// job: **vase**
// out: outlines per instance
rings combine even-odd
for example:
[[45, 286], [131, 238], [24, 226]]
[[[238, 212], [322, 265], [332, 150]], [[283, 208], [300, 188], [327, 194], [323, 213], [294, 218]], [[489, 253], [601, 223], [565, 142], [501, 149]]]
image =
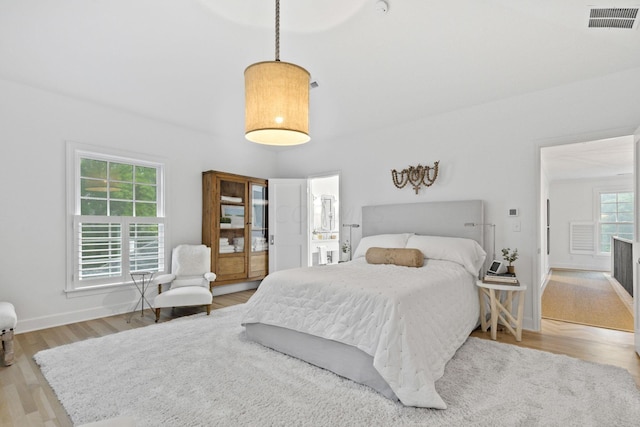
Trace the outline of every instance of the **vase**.
[[511, 266], [507, 266], [507, 272], [510, 274], [515, 274], [515, 267], [510, 265]]

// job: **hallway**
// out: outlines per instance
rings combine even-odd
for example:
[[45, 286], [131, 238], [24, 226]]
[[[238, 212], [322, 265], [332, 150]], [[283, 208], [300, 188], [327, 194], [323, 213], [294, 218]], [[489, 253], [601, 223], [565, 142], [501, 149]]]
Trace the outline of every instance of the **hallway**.
[[580, 324], [629, 332], [633, 332], [633, 309], [632, 298], [615, 280], [611, 279], [609, 275], [602, 272], [571, 270], [552, 270], [552, 272], [542, 297], [542, 319], [547, 319]]

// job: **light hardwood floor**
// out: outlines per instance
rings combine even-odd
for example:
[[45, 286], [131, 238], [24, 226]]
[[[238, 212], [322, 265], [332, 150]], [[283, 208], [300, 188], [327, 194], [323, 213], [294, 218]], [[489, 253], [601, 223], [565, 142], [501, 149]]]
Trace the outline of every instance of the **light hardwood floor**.
[[[94, 337], [98, 337], [129, 329], [147, 326], [154, 323], [154, 317], [150, 311], [144, 316], [134, 315], [130, 323], [125, 322], [129, 315], [120, 315], [16, 335], [15, 341], [16, 363], [9, 367], [0, 366], [0, 426], [72, 426], [71, 421], [33, 360], [33, 355], [41, 350]], [[543, 320], [543, 333], [523, 331], [522, 342], [517, 343], [511, 335], [504, 332], [498, 332], [498, 341], [541, 350], [564, 354], [586, 360], [620, 366], [626, 369], [634, 376], [636, 383], [640, 385], [640, 359], [633, 350], [633, 334], [559, 322]], [[255, 291], [245, 291], [214, 298], [214, 309], [217, 309], [246, 302]], [[172, 318], [196, 313], [200, 309], [176, 309], [173, 313], [167, 309], [162, 312], [161, 321], [166, 321]], [[471, 336], [490, 339], [490, 334], [475, 330]]]

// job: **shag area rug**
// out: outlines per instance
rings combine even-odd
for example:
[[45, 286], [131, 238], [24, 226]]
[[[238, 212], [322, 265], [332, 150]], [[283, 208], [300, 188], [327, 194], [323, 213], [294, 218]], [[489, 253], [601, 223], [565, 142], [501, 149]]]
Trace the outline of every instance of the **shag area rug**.
[[253, 426], [276, 425], [339, 426], [393, 426], [400, 425], [457, 426], [637, 426], [640, 419], [640, 393], [630, 375], [624, 369], [470, 337], [447, 365], [445, 375], [435, 384], [449, 407], [445, 410], [406, 407], [383, 397], [373, 390], [311, 365], [246, 340], [240, 322], [243, 305], [212, 311], [210, 316], [198, 315], [45, 350], [35, 355], [35, 359], [74, 423], [84, 423], [119, 416], [132, 416], [140, 426]]

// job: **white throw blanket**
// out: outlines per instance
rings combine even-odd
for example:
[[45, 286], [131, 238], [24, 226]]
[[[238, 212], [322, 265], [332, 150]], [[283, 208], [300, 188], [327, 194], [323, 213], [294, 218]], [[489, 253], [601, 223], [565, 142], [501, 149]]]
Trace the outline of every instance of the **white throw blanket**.
[[404, 405], [445, 409], [446, 405], [437, 392], [434, 383], [443, 375], [445, 366], [476, 325], [479, 317], [478, 299], [474, 277], [458, 264], [449, 261], [427, 260], [422, 268], [401, 267], [392, 265], [371, 265], [362, 258], [342, 264], [279, 271], [266, 277], [249, 302], [241, 324], [260, 323], [282, 327], [336, 341], [356, 347], [373, 357], [375, 367]]

